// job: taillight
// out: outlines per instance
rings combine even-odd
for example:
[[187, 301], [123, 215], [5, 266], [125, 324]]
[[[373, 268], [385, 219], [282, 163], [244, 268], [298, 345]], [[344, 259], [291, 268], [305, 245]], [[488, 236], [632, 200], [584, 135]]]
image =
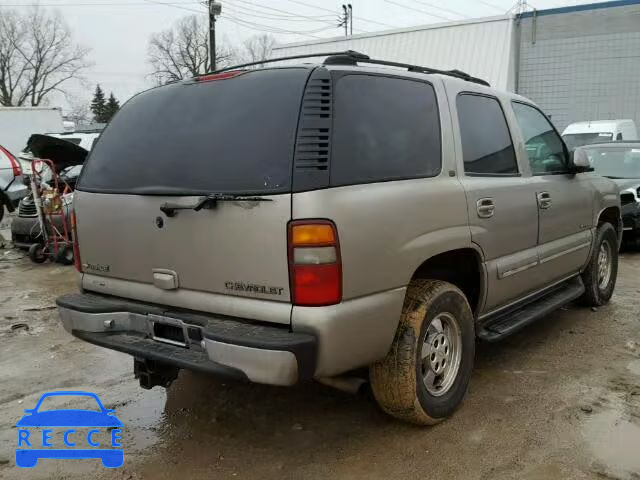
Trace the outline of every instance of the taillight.
[[325, 220], [303, 220], [290, 222], [288, 233], [288, 248], [292, 304], [300, 306], [322, 306], [336, 304], [342, 300], [342, 274], [340, 253], [337, 230], [333, 222]]
[[74, 266], [78, 272], [82, 273], [82, 265], [80, 256], [78, 240], [77, 231], [77, 224], [75, 210], [71, 209], [71, 222], [73, 242]]
[[12, 167], [12, 172], [14, 177], [18, 177], [18, 176], [22, 175], [22, 173], [20, 165], [16, 158], [7, 150], [4, 147], [0, 146], [0, 151], [2, 151], [7, 157]]

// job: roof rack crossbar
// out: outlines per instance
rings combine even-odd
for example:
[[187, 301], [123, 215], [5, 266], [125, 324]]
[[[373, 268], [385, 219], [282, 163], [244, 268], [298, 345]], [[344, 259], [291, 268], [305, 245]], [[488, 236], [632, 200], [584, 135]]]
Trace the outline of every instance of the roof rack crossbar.
[[213, 72], [208, 72], [198, 76], [214, 73], [219, 73], [231, 70], [241, 69], [247, 67], [260, 65], [282, 61], [308, 58], [321, 57], [346, 56], [353, 58], [355, 60], [366, 60], [370, 58], [367, 55], [351, 50], [345, 51], [303, 54], [284, 57], [274, 58], [240, 64], [218, 69]]

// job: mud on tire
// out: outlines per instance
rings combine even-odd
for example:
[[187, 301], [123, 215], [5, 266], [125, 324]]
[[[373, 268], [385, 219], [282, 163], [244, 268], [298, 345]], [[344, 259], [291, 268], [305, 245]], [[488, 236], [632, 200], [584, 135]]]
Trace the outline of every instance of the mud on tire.
[[[582, 279], [585, 287], [585, 292], [579, 301], [587, 306], [597, 307], [608, 303], [613, 294], [617, 278], [618, 262], [618, 238], [615, 228], [609, 223], [601, 223], [596, 230], [594, 245], [588, 265], [582, 275]], [[599, 261], [603, 245], [608, 245], [611, 264], [607, 282], [602, 280]]]
[[[444, 281], [419, 279], [412, 281], [408, 288], [401, 317], [392, 346], [385, 358], [370, 367], [370, 376], [372, 391], [377, 402], [386, 413], [399, 419], [421, 425], [427, 425], [436, 423], [451, 415], [461, 403], [466, 392], [473, 367], [475, 348], [474, 318], [466, 297], [457, 287]], [[441, 315], [447, 315], [457, 323], [459, 356], [458, 368], [447, 389], [434, 394], [427, 389], [426, 382], [433, 391], [435, 386], [425, 379], [425, 364], [429, 364], [429, 359], [434, 358], [437, 366], [438, 359], [431, 350], [438, 341], [433, 321], [443, 327], [444, 322], [440, 321]], [[429, 347], [427, 359], [423, 360], [425, 344]]]

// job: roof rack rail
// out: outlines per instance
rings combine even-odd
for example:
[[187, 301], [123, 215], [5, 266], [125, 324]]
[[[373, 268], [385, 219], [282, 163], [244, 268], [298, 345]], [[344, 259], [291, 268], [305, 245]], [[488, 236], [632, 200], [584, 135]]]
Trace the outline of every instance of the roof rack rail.
[[482, 79], [472, 76], [465, 72], [456, 69], [452, 70], [443, 70], [427, 67], [390, 61], [367, 58], [358, 58], [350, 56], [348, 52], [344, 52], [336, 55], [330, 56], [324, 61], [325, 65], [345, 64], [356, 65], [359, 63], [406, 68], [408, 71], [429, 74], [441, 74], [480, 84], [486, 86], [491, 86], [488, 82]]
[[390, 61], [373, 59], [367, 55], [353, 50], [346, 51], [305, 54], [276, 58], [236, 65], [219, 69], [214, 72], [208, 73], [218, 73], [253, 66], [288, 60], [319, 57], [326, 57], [323, 63], [325, 65], [356, 65], [360, 63], [405, 68], [411, 72], [430, 74], [438, 74], [445, 75], [487, 86], [491, 86], [488, 82], [484, 80], [470, 75], [465, 72], [456, 69], [450, 70], [443, 70], [427, 67]]
[[197, 76], [200, 76], [215, 73], [219, 73], [231, 70], [239, 69], [252, 66], [260, 65], [282, 61], [318, 57], [328, 57], [345, 56], [350, 58], [363, 60], [370, 59], [367, 55], [351, 50], [346, 51], [332, 52], [305, 54], [268, 59], [241, 64], [231, 66], [218, 69], [213, 72], [208, 72]]

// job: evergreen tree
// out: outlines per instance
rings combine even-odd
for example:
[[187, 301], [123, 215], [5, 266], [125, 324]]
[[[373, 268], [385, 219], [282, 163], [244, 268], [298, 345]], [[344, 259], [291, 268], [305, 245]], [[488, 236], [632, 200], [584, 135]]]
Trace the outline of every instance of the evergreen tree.
[[105, 123], [110, 121], [111, 119], [119, 109], [120, 107], [119, 101], [115, 97], [113, 93], [111, 92], [108, 100], [105, 106], [104, 113], [104, 119]]
[[94, 122], [101, 123], [106, 123], [105, 117], [106, 111], [106, 106], [104, 93], [101, 88], [99, 84], [97, 84], [93, 99], [91, 103], [90, 109], [93, 114], [94, 118]]

